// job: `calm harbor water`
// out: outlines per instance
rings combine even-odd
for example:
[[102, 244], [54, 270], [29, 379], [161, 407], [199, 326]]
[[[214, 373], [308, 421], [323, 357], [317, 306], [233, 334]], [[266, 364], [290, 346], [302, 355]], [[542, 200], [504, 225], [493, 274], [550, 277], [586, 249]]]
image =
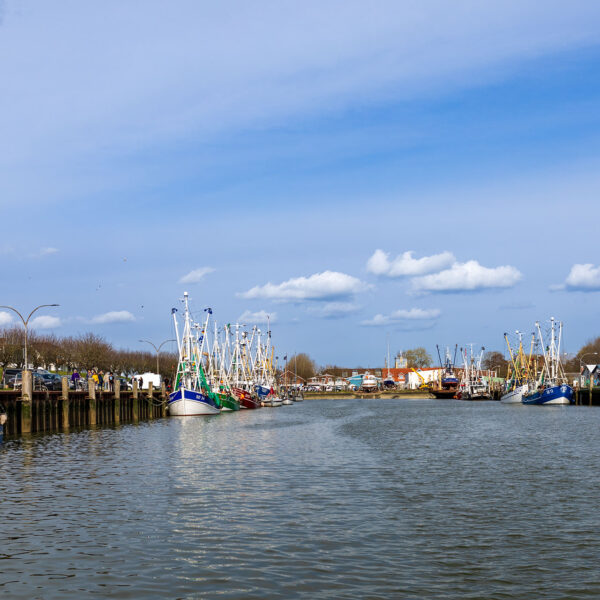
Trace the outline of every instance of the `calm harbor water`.
[[600, 598], [600, 533], [598, 511], [600, 494], [599, 409], [580, 407], [529, 407], [450, 400], [309, 400], [293, 406], [200, 418], [167, 419], [145, 424], [50, 435], [5, 443], [0, 452], [0, 595], [12, 598], [72, 598], [93, 595], [120, 598], [549, 598]]

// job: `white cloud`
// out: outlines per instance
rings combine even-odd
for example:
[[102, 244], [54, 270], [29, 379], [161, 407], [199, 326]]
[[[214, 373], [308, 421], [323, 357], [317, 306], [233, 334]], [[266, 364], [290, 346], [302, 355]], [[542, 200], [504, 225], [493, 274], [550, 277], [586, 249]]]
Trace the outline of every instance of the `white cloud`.
[[269, 319], [271, 324], [277, 321], [277, 312], [271, 312], [269, 313], [263, 310], [252, 312], [247, 310], [238, 318], [238, 322], [242, 323], [261, 324], [266, 324]]
[[437, 319], [442, 312], [438, 309], [428, 309], [413, 308], [409, 309], [401, 309], [394, 311], [389, 315], [377, 314], [371, 319], [365, 320], [361, 322], [361, 325], [370, 326], [383, 326], [396, 324], [408, 321], [429, 321]]
[[455, 261], [454, 255], [448, 251], [438, 254], [417, 259], [413, 258], [413, 251], [407, 251], [391, 260], [389, 258], [389, 254], [378, 248], [367, 262], [367, 270], [375, 275], [392, 277], [418, 276], [438, 272], [451, 266]]
[[354, 277], [340, 272], [325, 271], [306, 277], [293, 278], [279, 284], [268, 283], [262, 286], [256, 286], [243, 293], [238, 294], [242, 297], [250, 299], [259, 298], [266, 298], [276, 300], [292, 301], [309, 300], [326, 300], [347, 297], [366, 290], [371, 286]]
[[215, 271], [215, 269], [211, 267], [203, 267], [191, 271], [179, 279], [179, 284], [192, 284], [200, 282], [206, 275], [211, 273]]
[[593, 264], [588, 263], [584, 264], [574, 264], [571, 269], [565, 281], [565, 284], [560, 286], [553, 286], [553, 289], [566, 289], [572, 291], [600, 291], [600, 266], [597, 267]]
[[324, 305], [312, 306], [307, 307], [307, 311], [312, 314], [319, 317], [332, 319], [335, 318], [339, 318], [356, 312], [361, 309], [361, 306], [357, 304], [349, 302], [326, 302]]
[[5, 326], [9, 325], [13, 323], [13, 318], [11, 314], [7, 312], [3, 311], [1, 312], [0, 313], [0, 326]]
[[37, 329], [49, 329], [59, 327], [62, 325], [60, 318], [53, 316], [41, 315], [32, 319], [30, 326]]
[[134, 315], [128, 311], [123, 310], [121, 311], [110, 311], [106, 313], [94, 316], [90, 321], [90, 323], [97, 324], [120, 323], [125, 322], [130, 322], [135, 321]]
[[420, 292], [450, 292], [473, 291], [484, 289], [505, 288], [513, 287], [522, 279], [522, 275], [514, 266], [501, 266], [493, 268], [484, 267], [474, 260], [463, 263], [456, 263], [450, 268], [435, 274], [417, 277], [412, 280], [414, 290]]

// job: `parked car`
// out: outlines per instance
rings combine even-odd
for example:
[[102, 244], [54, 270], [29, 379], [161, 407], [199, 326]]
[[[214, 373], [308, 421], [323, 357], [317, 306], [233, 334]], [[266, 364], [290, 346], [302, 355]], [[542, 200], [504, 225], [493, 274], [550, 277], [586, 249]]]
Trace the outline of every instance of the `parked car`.
[[[33, 391], [47, 391], [48, 389], [46, 381], [43, 376], [36, 372], [33, 372], [32, 375]], [[15, 389], [21, 389], [22, 385], [22, 373], [18, 373], [16, 376], [12, 377], [9, 381], [9, 386]]]
[[47, 389], [53, 391], [58, 391], [62, 390], [62, 379], [60, 375], [53, 373], [45, 372], [47, 373], [39, 373], [42, 377], [46, 383]]
[[22, 369], [18, 368], [5, 368], [3, 372], [2, 383], [3, 387], [6, 387], [10, 385], [9, 381], [17, 375], [21, 373]]

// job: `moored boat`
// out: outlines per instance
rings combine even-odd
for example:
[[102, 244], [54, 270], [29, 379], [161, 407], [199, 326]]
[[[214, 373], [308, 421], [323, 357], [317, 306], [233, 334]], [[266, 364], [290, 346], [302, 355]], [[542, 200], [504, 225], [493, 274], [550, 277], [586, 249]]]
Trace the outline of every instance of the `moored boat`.
[[232, 392], [237, 398], [242, 409], [255, 409], [261, 407], [260, 399], [246, 390], [238, 387], [233, 387]]
[[506, 404], [522, 404], [523, 395], [529, 391], [529, 384], [525, 384], [516, 386], [511, 389], [502, 395], [500, 401]]
[[568, 405], [574, 403], [574, 392], [570, 385], [565, 384], [557, 385], [545, 387], [527, 393], [522, 396], [522, 403], [526, 405]]
[[178, 366], [174, 386], [174, 391], [169, 394], [167, 406], [170, 415], [179, 416], [212, 415], [220, 413], [218, 398], [211, 390], [206, 380], [202, 365], [202, 353], [204, 338], [199, 339], [198, 332], [200, 328], [198, 324], [192, 323], [189, 307], [189, 300], [188, 293], [184, 291], [184, 316], [183, 331], [180, 339], [176, 315], [177, 309], [172, 310], [179, 353]]
[[208, 395], [201, 392], [181, 387], [177, 391], [170, 393], [167, 407], [170, 415], [175, 416], [185, 416], [208, 415], [220, 414], [220, 410], [213, 398]]
[[221, 411], [226, 412], [231, 412], [240, 410], [240, 405], [237, 399], [233, 395], [219, 393], [217, 395], [219, 400], [219, 404]]
[[522, 403], [528, 405], [568, 405], [574, 403], [574, 393], [572, 387], [567, 382], [560, 356], [560, 349], [562, 338], [562, 323], [558, 323], [558, 334], [556, 330], [557, 324], [552, 316], [550, 332], [550, 342], [546, 348], [539, 322], [536, 322], [538, 337], [543, 354], [543, 368], [536, 388], [522, 395]]
[[476, 360], [473, 354], [473, 348], [471, 343], [470, 354], [470, 358], [467, 354], [467, 349], [461, 350], [463, 358], [463, 372], [460, 387], [459, 398], [466, 400], [491, 400], [492, 396], [490, 388], [489, 378], [484, 379], [481, 367], [484, 349], [482, 346], [479, 357]]
[[438, 344], [436, 345], [441, 371], [439, 380], [430, 386], [429, 391], [436, 399], [454, 399], [459, 392], [459, 380], [455, 373], [454, 368], [456, 358], [457, 344], [455, 347], [454, 359], [451, 360], [449, 348], [446, 348], [445, 360], [442, 362]]

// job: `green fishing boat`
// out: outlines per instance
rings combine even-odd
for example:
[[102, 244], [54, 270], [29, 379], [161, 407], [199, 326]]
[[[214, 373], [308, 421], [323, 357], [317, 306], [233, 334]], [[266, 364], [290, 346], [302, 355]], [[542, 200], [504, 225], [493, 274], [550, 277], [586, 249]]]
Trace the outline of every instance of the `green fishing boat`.
[[222, 412], [236, 411], [240, 410], [240, 405], [238, 400], [231, 395], [226, 393], [217, 393], [213, 394], [217, 397], [218, 404]]

